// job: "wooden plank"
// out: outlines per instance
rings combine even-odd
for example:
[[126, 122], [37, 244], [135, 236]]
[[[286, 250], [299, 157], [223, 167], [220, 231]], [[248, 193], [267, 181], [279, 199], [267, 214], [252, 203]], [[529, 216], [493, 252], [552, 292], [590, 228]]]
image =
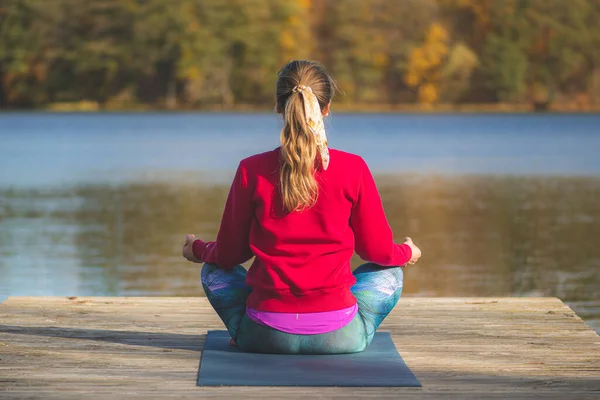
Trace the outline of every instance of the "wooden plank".
[[423, 384], [423, 388], [200, 388], [195, 386], [197, 369], [206, 330], [224, 328], [205, 298], [108, 298], [12, 297], [0, 304], [0, 398], [104, 398], [127, 397], [153, 398], [188, 397], [214, 398], [231, 397], [260, 398], [399, 398], [526, 398], [531, 396], [546, 398], [597, 398], [600, 394], [600, 337], [569, 308], [556, 298], [403, 298], [380, 328], [391, 331], [395, 343], [407, 363]]

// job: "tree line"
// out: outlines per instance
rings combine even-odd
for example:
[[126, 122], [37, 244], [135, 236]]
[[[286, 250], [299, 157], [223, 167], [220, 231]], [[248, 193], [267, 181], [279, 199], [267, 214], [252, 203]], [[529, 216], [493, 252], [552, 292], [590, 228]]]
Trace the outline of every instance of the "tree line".
[[520, 103], [543, 109], [554, 103], [586, 110], [600, 102], [600, 0], [189, 0], [0, 0], [0, 108], [42, 108], [55, 105], [87, 102], [108, 108], [155, 108], [180, 109], [212, 107], [233, 108], [242, 106], [272, 107], [276, 71], [290, 59], [309, 59], [321, 61], [333, 74], [342, 93], [336, 101], [349, 106], [366, 107], [385, 105], [493, 104]]

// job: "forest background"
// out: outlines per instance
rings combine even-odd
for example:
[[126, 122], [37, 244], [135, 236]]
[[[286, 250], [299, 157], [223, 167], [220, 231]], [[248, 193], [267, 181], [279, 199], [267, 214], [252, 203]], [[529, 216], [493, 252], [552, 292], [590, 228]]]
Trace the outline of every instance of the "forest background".
[[290, 59], [311, 59], [320, 61], [332, 72], [340, 89], [335, 107], [355, 111], [419, 110], [513, 111], [517, 110], [600, 111], [600, 0], [192, 0], [0, 0], [0, 109], [101, 110], [203, 109], [210, 110], [271, 110], [277, 70]]

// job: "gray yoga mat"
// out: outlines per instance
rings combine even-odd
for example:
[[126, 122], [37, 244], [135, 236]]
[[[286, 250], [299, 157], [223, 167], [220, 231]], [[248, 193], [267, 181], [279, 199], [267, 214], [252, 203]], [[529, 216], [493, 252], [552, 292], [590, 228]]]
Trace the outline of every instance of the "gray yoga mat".
[[335, 355], [282, 355], [245, 353], [233, 346], [229, 345], [229, 335], [227, 331], [209, 331], [206, 340], [201, 358], [197, 386], [337, 386], [360, 387], [420, 387], [421, 384], [404, 362], [397, 350], [388, 332], [377, 332], [371, 344], [366, 351], [360, 353]]

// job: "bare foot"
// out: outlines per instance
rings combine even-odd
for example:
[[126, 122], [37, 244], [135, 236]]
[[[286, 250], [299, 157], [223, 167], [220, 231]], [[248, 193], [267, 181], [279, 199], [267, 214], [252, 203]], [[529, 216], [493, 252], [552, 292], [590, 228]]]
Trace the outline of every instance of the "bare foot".
[[236, 346], [236, 344], [234, 340], [232, 339], [230, 339], [229, 344], [232, 346]]

